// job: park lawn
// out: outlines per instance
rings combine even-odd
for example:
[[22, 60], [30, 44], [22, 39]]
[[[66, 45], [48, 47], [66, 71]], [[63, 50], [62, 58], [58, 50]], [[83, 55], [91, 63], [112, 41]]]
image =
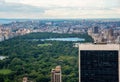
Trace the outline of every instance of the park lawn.
[[2, 74], [6, 75], [11, 73], [12, 71], [8, 69], [0, 69], [0, 74]]

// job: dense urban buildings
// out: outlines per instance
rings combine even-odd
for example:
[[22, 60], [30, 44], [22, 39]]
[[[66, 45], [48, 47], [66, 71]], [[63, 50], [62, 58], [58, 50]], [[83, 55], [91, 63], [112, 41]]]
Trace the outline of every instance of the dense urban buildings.
[[120, 66], [119, 64], [120, 60], [120, 45], [118, 44], [79, 44], [79, 82], [120, 82], [120, 70], [119, 72]]
[[68, 34], [74, 33], [78, 34], [78, 33], [82, 34], [84, 33], [88, 33], [94, 40], [94, 42], [112, 43], [117, 43], [119, 42], [120, 30], [120, 19], [82, 19], [76, 20], [78, 19], [74, 20], [71, 19], [67, 20], [69, 19], [64, 20], [66, 19], [61, 20], [63, 19], [56, 20], [55, 19], [51, 20], [34, 20], [18, 21], [19, 20], [15, 21], [14, 21], [8, 24], [1, 24], [0, 27], [0, 41], [3, 41], [7, 39], [12, 38], [16, 36], [23, 35], [30, 33], [37, 32], [43, 32], [60, 33], [70, 33]]
[[120, 20], [118, 19], [94, 19], [88, 20], [81, 19], [79, 20], [30, 20], [21, 22], [15, 21], [8, 24], [4, 24], [0, 25], [0, 41], [3, 41], [7, 39], [12, 38], [16, 36], [23, 35], [34, 32], [44, 32], [61, 33], [87, 33], [93, 38], [95, 42], [107, 42], [112, 43], [110, 42], [114, 43], [118, 42], [118, 38], [120, 35]]
[[56, 66], [56, 68], [54, 69], [52, 69], [51, 74], [51, 82], [62, 82], [62, 77], [61, 70], [61, 66]]

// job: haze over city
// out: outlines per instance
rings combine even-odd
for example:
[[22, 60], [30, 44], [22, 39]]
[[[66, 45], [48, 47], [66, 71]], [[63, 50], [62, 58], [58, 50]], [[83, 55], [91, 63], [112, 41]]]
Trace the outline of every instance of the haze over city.
[[0, 18], [34, 18], [32, 19], [37, 18], [37, 19], [41, 18], [54, 18], [52, 19], [61, 18], [120, 18], [120, 0], [0, 0]]

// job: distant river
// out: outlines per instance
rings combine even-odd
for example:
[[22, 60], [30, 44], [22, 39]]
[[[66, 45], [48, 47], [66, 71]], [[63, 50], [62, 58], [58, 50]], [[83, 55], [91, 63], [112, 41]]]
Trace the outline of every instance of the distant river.
[[[0, 19], [0, 24], [6, 24], [17, 21], [18, 22], [22, 22], [30, 20], [30, 19]], [[31, 20], [32, 20], [33, 19], [31, 19]]]
[[41, 41], [46, 41], [44, 40], [53, 41], [85, 41], [85, 39], [83, 38], [50, 38], [48, 39], [41, 39]]
[[0, 19], [0, 24], [7, 24], [12, 22], [12, 20]]

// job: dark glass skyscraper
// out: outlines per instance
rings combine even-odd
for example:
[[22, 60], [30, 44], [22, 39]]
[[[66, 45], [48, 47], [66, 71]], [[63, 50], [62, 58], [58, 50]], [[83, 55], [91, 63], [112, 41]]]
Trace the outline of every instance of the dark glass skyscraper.
[[79, 47], [79, 82], [119, 82], [119, 58], [120, 60], [119, 55], [119, 45], [117, 44], [80, 44]]
[[93, 27], [93, 32], [94, 34], [98, 34], [99, 32], [99, 28], [100, 27], [97, 26]]

